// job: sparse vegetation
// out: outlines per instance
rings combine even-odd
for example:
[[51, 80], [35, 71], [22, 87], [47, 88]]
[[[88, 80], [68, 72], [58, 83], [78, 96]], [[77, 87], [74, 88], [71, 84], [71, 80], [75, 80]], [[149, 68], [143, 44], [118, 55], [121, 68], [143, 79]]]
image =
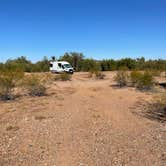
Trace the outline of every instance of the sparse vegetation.
[[159, 70], [149, 70], [149, 71], [152, 75], [153, 76], [157, 76], [155, 77], [159, 76], [158, 77], [161, 75], [161, 71]]
[[105, 74], [101, 73], [103, 72], [97, 71], [96, 70], [95, 75], [96, 79], [104, 79], [105, 78]]
[[138, 71], [132, 71], [130, 74], [130, 79], [132, 86], [137, 86], [137, 85], [140, 80], [142, 76], [142, 73]]
[[26, 76], [23, 84], [28, 91], [28, 94], [31, 96], [42, 96], [46, 95], [46, 86], [45, 88], [44, 82], [42, 82], [39, 76], [35, 75], [29, 75], [31, 76]]
[[149, 119], [157, 120], [161, 122], [165, 122], [166, 120], [166, 95], [165, 93], [161, 93], [163, 94], [160, 94], [154, 97], [152, 102], [147, 105], [146, 111], [145, 113], [146, 117], [151, 118]]
[[129, 75], [127, 71], [123, 70], [119, 70], [114, 78], [114, 79], [120, 87], [122, 87], [127, 86], [127, 85], [129, 81]]
[[138, 75], [138, 81], [137, 79], [136, 87], [141, 90], [149, 90], [153, 87], [154, 83], [154, 79], [151, 73], [147, 71], [145, 72], [142, 74], [141, 73], [139, 77]]
[[13, 91], [15, 87], [19, 85], [20, 81], [23, 77], [24, 73], [20, 70], [16, 70], [12, 69], [14, 70], [5, 70], [0, 72], [0, 99], [3, 100], [9, 100], [14, 99], [14, 96]]
[[126, 86], [131, 84], [133, 86], [141, 90], [148, 90], [152, 89], [152, 86], [153, 88], [155, 82], [154, 81], [153, 74], [152, 76], [151, 72], [147, 71], [143, 72], [137, 71], [133, 71], [129, 74], [126, 70], [119, 70], [116, 75], [114, 79], [120, 87]]
[[55, 76], [55, 81], [70, 81], [72, 76], [70, 76], [72, 75], [65, 72], [60, 74], [59, 74]]

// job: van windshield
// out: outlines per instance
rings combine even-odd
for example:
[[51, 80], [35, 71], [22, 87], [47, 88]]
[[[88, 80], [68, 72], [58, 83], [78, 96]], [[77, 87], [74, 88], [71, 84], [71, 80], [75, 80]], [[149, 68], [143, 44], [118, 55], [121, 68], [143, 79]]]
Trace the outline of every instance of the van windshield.
[[71, 68], [73, 67], [69, 64], [63, 64], [64, 68]]

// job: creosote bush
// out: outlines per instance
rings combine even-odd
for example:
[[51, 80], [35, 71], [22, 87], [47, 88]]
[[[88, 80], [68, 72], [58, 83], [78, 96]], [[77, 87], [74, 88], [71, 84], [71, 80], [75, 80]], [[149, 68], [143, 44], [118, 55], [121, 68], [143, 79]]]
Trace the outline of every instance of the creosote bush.
[[154, 83], [154, 79], [152, 73], [148, 71], [143, 72], [137, 71], [132, 71], [130, 74], [130, 79], [132, 86], [133, 86], [141, 90], [149, 90], [153, 87]]
[[59, 74], [55, 76], [55, 81], [70, 81], [72, 76], [70, 76], [72, 75], [65, 72], [60, 74]]
[[141, 90], [150, 90], [154, 85], [154, 79], [151, 73], [150, 73], [146, 71], [147, 72], [145, 72], [139, 76], [139, 79], [137, 80], [136, 87]]
[[116, 74], [114, 78], [114, 79], [120, 87], [127, 86], [127, 85], [129, 81], [129, 75], [127, 71], [123, 70], [119, 70]]
[[44, 96], [46, 93], [46, 88], [44, 84], [44, 82], [42, 82], [40, 77], [36, 75], [29, 75], [31, 76], [26, 76], [24, 80], [24, 83], [23, 84], [28, 91], [28, 94], [31, 96]]
[[14, 96], [13, 91], [15, 87], [20, 85], [20, 82], [24, 75], [23, 71], [14, 69], [10, 70], [4, 70], [0, 72], [0, 99], [3, 100], [9, 100], [14, 99]]
[[132, 71], [130, 74], [130, 79], [132, 86], [137, 86], [137, 85], [141, 78], [143, 74], [139, 71]]

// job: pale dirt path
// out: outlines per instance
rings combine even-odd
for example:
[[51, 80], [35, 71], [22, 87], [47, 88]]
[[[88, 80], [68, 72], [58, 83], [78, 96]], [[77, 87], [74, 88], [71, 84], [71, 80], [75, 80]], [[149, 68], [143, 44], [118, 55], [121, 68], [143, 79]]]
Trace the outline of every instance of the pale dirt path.
[[[165, 159], [164, 155], [166, 142], [164, 132], [160, 131], [160, 123], [137, 116], [132, 113], [134, 104], [141, 99], [147, 99], [151, 97], [150, 95], [136, 91], [133, 89], [118, 89], [109, 86], [114, 83], [109, 79], [98, 81], [88, 79], [82, 74], [75, 74], [71, 82], [58, 82], [50, 87], [51, 96], [32, 99], [30, 98], [21, 99], [17, 102], [1, 104], [2, 115], [0, 119], [1, 128], [0, 139], [0, 165], [11, 166], [36, 166], [40, 165], [57, 166], [119, 166], [123, 165], [144, 166], [149, 166], [153, 165], [160, 166], [164, 165]], [[8, 131], [5, 129], [10, 125], [18, 127], [18, 129], [12, 129]], [[36, 117], [41, 117], [41, 120], [37, 120]], [[4, 113], [7, 110], [11, 111], [8, 113]], [[109, 75], [109, 78], [114, 76]], [[14, 108], [16, 111], [12, 111]]]

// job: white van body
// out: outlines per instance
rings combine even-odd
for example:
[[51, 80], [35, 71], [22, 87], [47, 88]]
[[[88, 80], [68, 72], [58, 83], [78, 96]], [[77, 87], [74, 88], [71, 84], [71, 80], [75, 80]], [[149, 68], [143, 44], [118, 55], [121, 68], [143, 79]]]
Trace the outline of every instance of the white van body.
[[65, 72], [73, 74], [74, 70], [72, 66], [70, 65], [71, 64], [65, 61], [51, 61], [50, 64], [50, 71], [54, 73], [61, 73]]

